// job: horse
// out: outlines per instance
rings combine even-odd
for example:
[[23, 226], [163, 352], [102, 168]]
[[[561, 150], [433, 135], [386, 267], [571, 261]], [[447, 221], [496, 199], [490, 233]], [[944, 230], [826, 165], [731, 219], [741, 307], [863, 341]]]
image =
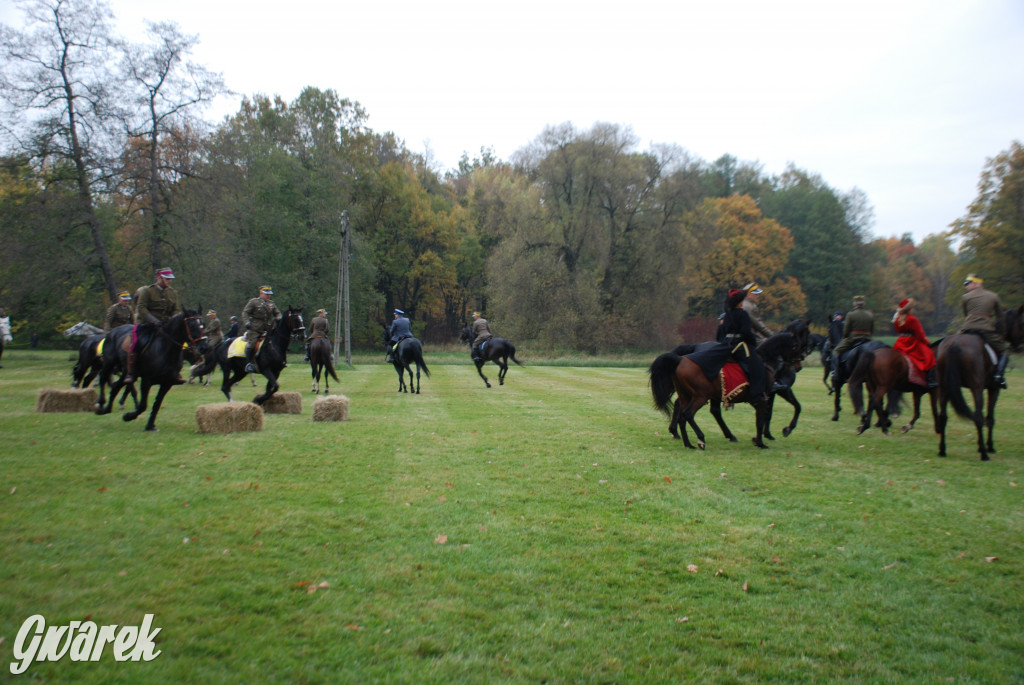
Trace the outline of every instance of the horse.
[[[514, 345], [506, 339], [494, 337], [487, 341], [478, 351], [480, 358], [474, 361], [478, 373], [485, 383], [486, 387], [491, 388], [488, 378], [482, 373], [482, 367], [488, 362], [492, 362], [499, 366], [499, 385], [503, 385], [505, 377], [509, 368], [508, 362], [510, 358], [517, 365], [523, 365], [515, 356], [516, 349]], [[460, 341], [471, 346], [474, 338], [471, 326], [464, 326], [460, 334]]]
[[[256, 396], [252, 402], [262, 406], [279, 388], [278, 379], [286, 364], [287, 348], [293, 338], [299, 341], [305, 340], [305, 328], [300, 308], [289, 307], [275, 324], [273, 328], [265, 334], [263, 342], [254, 355], [254, 361], [258, 371], [267, 379], [265, 392]], [[223, 373], [222, 391], [229, 401], [234, 401], [231, 388], [249, 374], [245, 369], [247, 362], [245, 356], [235, 357], [229, 356], [230, 343], [236, 338], [225, 338], [217, 347], [215, 358]]]
[[769, 402], [765, 424], [764, 437], [769, 440], [775, 440], [769, 429], [774, 410], [775, 397], [783, 397], [794, 409], [794, 414], [790, 422], [782, 431], [783, 437], [787, 437], [795, 430], [802, 408], [792, 389], [796, 381], [796, 375], [802, 368], [802, 360], [823, 341], [824, 337], [810, 332], [808, 321], [796, 319], [782, 330], [792, 334], [800, 351], [799, 359], [793, 358], [783, 359], [776, 363], [773, 380], [769, 389]]
[[[979, 335], [967, 332], [946, 337], [937, 343], [937, 373], [939, 384], [937, 401], [939, 409], [936, 419], [936, 431], [940, 436], [938, 456], [946, 457], [946, 428], [948, 419], [947, 404], [951, 403], [957, 414], [974, 422], [977, 433], [978, 450], [982, 461], [989, 461], [989, 453], [994, 453], [993, 433], [995, 420], [994, 411], [1000, 391], [1000, 385], [992, 378], [996, 362], [990, 357], [983, 338]], [[1006, 338], [1011, 350], [1020, 350], [1024, 342], [1024, 324], [1021, 320], [1024, 310], [1023, 306], [1005, 311]], [[975, 407], [972, 411], [963, 397], [962, 387], [971, 389]], [[987, 390], [986, 411], [982, 414], [982, 403]], [[984, 433], [987, 426], [987, 439]]]
[[[856, 432], [860, 434], [870, 427], [872, 411], [876, 413], [878, 418], [876, 425], [887, 435], [892, 424], [890, 417], [896, 415], [903, 392], [912, 392], [914, 413], [910, 421], [901, 428], [903, 433], [910, 432], [920, 415], [920, 403], [922, 395], [929, 394], [933, 419], [936, 415], [936, 389], [914, 383], [910, 379], [911, 366], [905, 354], [887, 345], [873, 350], [865, 350], [860, 356], [848, 381], [850, 397], [856, 414], [862, 418]], [[868, 403], [865, 410], [863, 403], [862, 386], [866, 383], [868, 391]]]
[[832, 319], [829, 323], [828, 333], [820, 347], [821, 351], [821, 360], [823, 368], [823, 382], [829, 391], [829, 395], [833, 394], [835, 389], [830, 381], [831, 369], [833, 355], [832, 352], [841, 340], [845, 321]]
[[[207, 346], [201, 306], [196, 310], [185, 309], [183, 313], [174, 315], [152, 334], [150, 342], [137, 351], [135, 370], [142, 387], [135, 409], [122, 415], [125, 421], [133, 421], [147, 409], [149, 389], [154, 385], [160, 385], [144, 430], [156, 431], [155, 420], [166, 394], [176, 383], [180, 371], [183, 345], [187, 344], [204, 352]], [[134, 326], [128, 324], [115, 328], [107, 334], [104, 344], [103, 367], [100, 373], [100, 393], [96, 412], [101, 415], [111, 412], [114, 399], [117, 393], [125, 384], [123, 376], [114, 382], [109, 382], [116, 367], [126, 368], [126, 358]], [[109, 403], [104, 401], [104, 390], [108, 383], [110, 387]]]
[[336, 382], [340, 382], [333, 365], [331, 346], [329, 340], [323, 337], [318, 337], [310, 341], [309, 348], [309, 357], [313, 381], [312, 388], [313, 393], [319, 394], [319, 385], [322, 374], [325, 381], [325, 394], [329, 394], [329, 377], [333, 377]]
[[[855, 369], [861, 357], [864, 353], [876, 350], [887, 346], [880, 341], [874, 340], [868, 340], [858, 344], [851, 349], [846, 351], [840, 361], [834, 387], [830, 389], [829, 394], [834, 394], [834, 412], [831, 418], [832, 421], [838, 421], [841, 410], [841, 391], [853, 369]], [[826, 378], [830, 372], [826, 370]], [[854, 392], [851, 387], [850, 392]]]
[[[72, 370], [72, 388], [86, 388], [102, 372], [103, 362], [103, 355], [98, 352], [101, 342], [105, 339], [106, 333], [98, 333], [89, 336], [80, 343], [78, 359]], [[133, 384], [125, 384], [118, 405], [123, 407], [130, 393], [137, 405], [138, 399], [137, 393]]]
[[[705, 449], [704, 434], [695, 423], [694, 416], [705, 403], [712, 402], [711, 411], [728, 439], [736, 441], [721, 420], [720, 411], [720, 402], [713, 401], [722, 397], [722, 380], [719, 371], [729, 355], [728, 346], [720, 345], [718, 351], [709, 350], [709, 354], [720, 359], [712, 373], [713, 378], [709, 379], [704, 368], [690, 357], [677, 355], [673, 351], [657, 357], [648, 370], [654, 406], [670, 417], [673, 425], [682, 425], [682, 437], [687, 448], [692, 448], [684, 422], [688, 423], [695, 430], [698, 448]], [[775, 367], [779, 361], [794, 363], [802, 359], [804, 346], [792, 332], [782, 332], [772, 336], [759, 345], [756, 351], [765, 363], [768, 386], [772, 385]], [[763, 441], [769, 401], [767, 398], [754, 405], [756, 411], [755, 420], [756, 433], [752, 440], [754, 445], [761, 448], [767, 448]], [[748, 385], [732, 399], [737, 402], [751, 402]], [[678, 400], [670, 409], [670, 402], [673, 392], [678, 396]]]
[[[401, 340], [396, 344], [391, 356], [393, 364], [399, 378], [399, 387], [398, 392], [413, 392], [413, 374], [412, 365], [416, 365], [415, 382], [415, 393], [420, 394], [420, 370], [430, 378], [430, 372], [423, 358], [423, 350], [421, 341], [413, 336]], [[408, 390], [403, 377], [408, 370], [409, 379]]]

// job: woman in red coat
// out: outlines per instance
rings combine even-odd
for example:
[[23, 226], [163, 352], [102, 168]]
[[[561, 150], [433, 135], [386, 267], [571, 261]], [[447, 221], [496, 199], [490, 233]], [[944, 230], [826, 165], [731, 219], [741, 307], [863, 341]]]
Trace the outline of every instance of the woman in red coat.
[[900, 302], [893, 320], [894, 329], [899, 335], [893, 347], [907, 356], [918, 370], [926, 375], [928, 387], [936, 387], [935, 374], [934, 368], [936, 364], [934, 353], [918, 318], [911, 313], [915, 303], [913, 299], [905, 299]]

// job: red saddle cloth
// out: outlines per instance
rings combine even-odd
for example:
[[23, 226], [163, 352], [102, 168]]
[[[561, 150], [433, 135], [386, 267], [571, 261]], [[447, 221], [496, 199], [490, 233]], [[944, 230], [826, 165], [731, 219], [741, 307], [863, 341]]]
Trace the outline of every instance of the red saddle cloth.
[[911, 358], [904, 353], [904, 357], [906, 360], [908, 367], [908, 379], [910, 383], [921, 386], [927, 386], [927, 382], [926, 373], [918, 369]]
[[733, 400], [747, 388], [749, 384], [747, 377], [742, 368], [738, 363], [730, 361], [725, 364], [722, 368], [720, 374], [722, 390], [722, 404], [728, 407], [733, 404]]

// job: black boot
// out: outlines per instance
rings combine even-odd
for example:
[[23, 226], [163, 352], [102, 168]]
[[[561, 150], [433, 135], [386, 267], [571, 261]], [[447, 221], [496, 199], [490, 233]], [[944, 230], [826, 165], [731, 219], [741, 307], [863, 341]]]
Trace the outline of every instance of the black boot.
[[245, 354], [247, 363], [245, 368], [245, 372], [251, 374], [256, 372], [253, 355], [254, 353], [255, 344], [247, 346]]
[[932, 366], [926, 373], [926, 382], [928, 388], [934, 388], [938, 386], [936, 374], [936, 367]]
[[1008, 362], [1009, 357], [1008, 353], [1005, 352], [1001, 354], [993, 375], [993, 380], [998, 384], [1001, 389], [1007, 389], [1005, 377], [1005, 372]]
[[308, 343], [305, 347], [305, 353], [304, 362], [308, 363], [310, 360], [310, 356], [309, 347]]

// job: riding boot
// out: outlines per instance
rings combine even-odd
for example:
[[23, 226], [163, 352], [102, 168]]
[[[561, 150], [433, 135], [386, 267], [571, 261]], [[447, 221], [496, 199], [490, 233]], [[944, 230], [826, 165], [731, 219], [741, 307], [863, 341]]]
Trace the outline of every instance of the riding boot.
[[308, 363], [310, 360], [310, 347], [308, 343], [305, 346], [305, 355], [304, 362]]
[[478, 347], [472, 347], [471, 350], [471, 357], [472, 361], [476, 362], [481, 361], [480, 353]]
[[135, 369], [137, 354], [134, 347], [127, 352], [126, 359], [126, 364], [125, 375], [123, 379], [123, 383], [131, 383], [135, 381]]
[[926, 373], [926, 383], [928, 388], [934, 388], [938, 386], [937, 378], [936, 373], [936, 367], [932, 366]]
[[1005, 377], [1005, 371], [1008, 363], [1009, 357], [1008, 353], [1005, 352], [1001, 354], [994, 372], [993, 378], [996, 383], [998, 383], [1001, 389], [1007, 389]]
[[251, 374], [256, 372], [254, 361], [255, 342], [251, 342], [246, 345], [245, 356], [247, 363], [244, 371]]

